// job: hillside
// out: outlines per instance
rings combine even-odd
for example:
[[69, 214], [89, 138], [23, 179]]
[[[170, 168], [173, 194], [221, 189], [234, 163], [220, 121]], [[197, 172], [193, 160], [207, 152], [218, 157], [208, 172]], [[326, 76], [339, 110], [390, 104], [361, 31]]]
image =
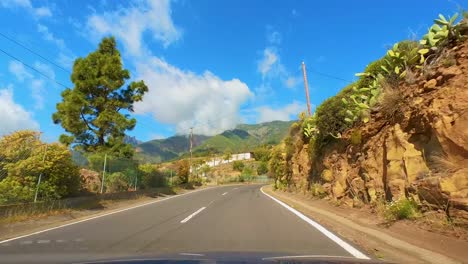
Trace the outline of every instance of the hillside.
[[[454, 24], [455, 16], [447, 21], [442, 15], [420, 42], [404, 40], [396, 44], [380, 59], [369, 64], [363, 73], [358, 74], [359, 80], [343, 89], [339, 94], [324, 101], [317, 109], [313, 117], [303, 116], [291, 126], [289, 138], [273, 150], [270, 168], [276, 179], [275, 188], [307, 192], [319, 198], [327, 197], [335, 203], [357, 208], [367, 207], [381, 215], [387, 222], [406, 218], [415, 219], [430, 215], [439, 221], [430, 224], [428, 229], [433, 230], [448, 222], [453, 226], [466, 229], [468, 225], [468, 87], [466, 79], [468, 75], [468, 14], [458, 24]], [[448, 34], [447, 24], [451, 25], [452, 35]]]
[[[194, 135], [193, 155], [198, 156], [202, 156], [211, 153], [222, 153], [227, 150], [234, 152], [250, 151], [254, 147], [265, 144], [272, 145], [278, 144], [285, 136], [293, 121], [273, 121], [271, 122], [256, 124], [244, 124], [238, 125], [235, 129], [224, 131], [223, 133], [213, 136]], [[187, 135], [179, 135], [163, 139], [152, 140], [137, 145], [137, 157], [146, 161], [153, 162], [161, 162], [177, 158], [184, 155], [188, 155], [189, 145]]]
[[[136, 146], [136, 157], [144, 160], [150, 162], [160, 162], [170, 160], [179, 157], [183, 153], [189, 151], [189, 141], [187, 135], [177, 135], [164, 139], [158, 139], [145, 142], [141, 143]], [[194, 142], [193, 146], [197, 146], [203, 143], [206, 139], [210, 138], [208, 136], [198, 135], [193, 135]]]

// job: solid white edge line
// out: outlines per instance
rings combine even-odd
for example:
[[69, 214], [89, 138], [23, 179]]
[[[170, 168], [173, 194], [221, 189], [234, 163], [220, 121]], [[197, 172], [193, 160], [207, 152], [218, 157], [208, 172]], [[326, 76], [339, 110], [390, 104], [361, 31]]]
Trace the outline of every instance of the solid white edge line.
[[205, 209], [207, 208], [205, 207], [203, 207], [199, 209], [195, 212], [188, 216], [179, 223], [185, 223], [187, 222], [193, 217]]
[[204, 256], [204, 254], [190, 253], [179, 253], [179, 255], [188, 256]]
[[176, 195], [159, 200], [146, 203], [127, 208], [122, 209], [115, 211], [113, 211], [84, 219], [54, 227], [38, 231], [28, 234], [15, 237], [0, 241], [0, 244], [6, 243], [12, 241], [31, 236], [46, 232], [65, 227], [92, 220], [106, 216], [111, 215], [122, 212], [141, 207], [152, 204], [157, 203], [171, 199], [199, 192], [212, 189], [217, 187], [213, 187], [211, 188], [207, 188], [199, 190], [192, 191], [185, 193]]
[[340, 246], [348, 252], [355, 257], [359, 259], [370, 259], [370, 258], [334, 234], [319, 224], [298, 211], [285, 203], [268, 194], [264, 192], [263, 187], [260, 189], [262, 193], [278, 203], [287, 209], [306, 222], [315, 228], [330, 239]]
[[341, 256], [323, 255], [298, 255], [296, 256], [286, 256], [270, 257], [266, 257], [261, 259], [264, 260], [279, 260], [283, 259], [300, 258], [331, 258], [356, 259], [353, 257], [345, 256]]

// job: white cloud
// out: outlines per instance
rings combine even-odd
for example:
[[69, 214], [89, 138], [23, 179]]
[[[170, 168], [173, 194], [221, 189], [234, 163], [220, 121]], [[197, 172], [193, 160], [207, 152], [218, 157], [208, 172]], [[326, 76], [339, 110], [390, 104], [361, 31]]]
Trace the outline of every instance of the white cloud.
[[[9, 71], [16, 77], [18, 81], [22, 83], [26, 82], [31, 90], [31, 95], [35, 102], [35, 106], [34, 104], [35, 109], [43, 109], [45, 100], [44, 101], [45, 89], [45, 82], [42, 77], [36, 78], [27, 70], [22, 63], [15, 61], [10, 61], [9, 66]], [[37, 61], [34, 63], [34, 67], [51, 78], [55, 80], [55, 73], [51, 67], [46, 64], [41, 63]]]
[[258, 107], [256, 110], [258, 114], [257, 121], [259, 123], [264, 122], [275, 121], [273, 120], [287, 121], [295, 119], [298, 114], [305, 109], [305, 106], [296, 101], [283, 107], [274, 109], [268, 106]]
[[8, 8], [13, 8], [17, 7], [24, 8], [32, 8], [32, 5], [30, 1], [28, 0], [1, 0], [0, 2], [3, 7]]
[[37, 27], [37, 31], [41, 34], [43, 39], [52, 43], [56, 45], [59, 49], [58, 56], [56, 59], [59, 65], [63, 66], [64, 68], [68, 69], [72, 68], [75, 56], [72, 51], [68, 49], [63, 39], [55, 36], [49, 29], [48, 27], [42, 24], [38, 24]]
[[289, 77], [285, 80], [285, 84], [287, 88], [293, 88], [297, 86], [301, 81], [301, 78], [299, 77], [295, 77], [291, 76]]
[[41, 17], [48, 17], [52, 16], [52, 13], [50, 9], [46, 7], [41, 7], [34, 9], [34, 12], [36, 16]]
[[18, 80], [18, 81], [22, 82], [26, 79], [32, 78], [32, 75], [27, 71], [22, 63], [17, 61], [10, 61], [8, 69], [9, 69], [10, 73], [12, 73]]
[[258, 72], [262, 74], [262, 83], [259, 87], [262, 94], [268, 94], [267, 90], [271, 89], [272, 81], [279, 80], [282, 84], [288, 88], [295, 88], [300, 81], [300, 78], [292, 75], [281, 62], [281, 58], [279, 53], [277, 47], [281, 42], [281, 34], [273, 29], [270, 25], [266, 27], [267, 32], [266, 37], [267, 41], [270, 45], [263, 50], [261, 59], [257, 61], [257, 68]]
[[2, 120], [2, 124], [0, 127], [0, 136], [22, 129], [39, 129], [39, 125], [33, 118], [31, 113], [27, 111], [20, 105], [14, 102], [13, 95], [13, 91], [11, 86], [5, 89], [0, 89], [0, 120]]
[[147, 48], [143, 41], [143, 34], [149, 32], [154, 40], [161, 42], [165, 47], [178, 40], [181, 36], [181, 30], [176, 27], [173, 22], [171, 16], [170, 0], [148, 0], [138, 2], [126, 8], [121, 7], [117, 10], [100, 14], [94, 14], [87, 18], [87, 28], [91, 35], [97, 38], [110, 34], [114, 35], [120, 40], [122, 40], [129, 54], [135, 56], [140, 56], [147, 53]]
[[36, 61], [33, 66], [41, 72], [48, 76], [49, 78], [54, 79], [55, 79], [55, 73], [53, 69], [47, 64], [44, 64], [38, 61]]
[[35, 102], [34, 107], [36, 109], [43, 109], [45, 100], [44, 99], [45, 90], [44, 89], [44, 80], [40, 79], [32, 79], [31, 82], [31, 95]]
[[268, 47], [263, 50], [263, 57], [258, 61], [258, 65], [257, 66], [258, 70], [262, 75], [264, 77], [266, 76], [275, 69], [275, 66], [280, 69], [282, 67], [280, 63], [279, 62], [279, 57], [275, 48], [269, 47]]
[[65, 45], [64, 40], [56, 37], [49, 31], [48, 27], [42, 24], [38, 24], [37, 29], [39, 33], [41, 33], [44, 39], [53, 43], [57, 45], [59, 48], [64, 49], [65, 49]]
[[53, 15], [52, 14], [51, 10], [47, 7], [43, 6], [35, 8], [32, 4], [30, 0], [0, 0], [0, 5], [5, 8], [11, 8], [9, 9], [17, 8], [21, 8], [25, 9], [31, 13], [36, 18], [46, 17], [50, 17]]
[[140, 114], [151, 113], [159, 122], [176, 125], [176, 133], [186, 134], [193, 125], [196, 134], [214, 135], [225, 130], [234, 128], [240, 121], [239, 112], [241, 105], [253, 96], [247, 85], [238, 79], [234, 79], [226, 81], [207, 71], [200, 75], [192, 72], [179, 69], [156, 57], [152, 57], [142, 62], [136, 64], [137, 74], [135, 79], [143, 79], [149, 87], [149, 91], [144, 97], [143, 101], [135, 104], [135, 113]]
[[282, 39], [282, 38], [281, 34], [277, 31], [269, 30], [269, 32], [267, 34], [267, 40], [270, 44], [279, 45], [281, 43]]

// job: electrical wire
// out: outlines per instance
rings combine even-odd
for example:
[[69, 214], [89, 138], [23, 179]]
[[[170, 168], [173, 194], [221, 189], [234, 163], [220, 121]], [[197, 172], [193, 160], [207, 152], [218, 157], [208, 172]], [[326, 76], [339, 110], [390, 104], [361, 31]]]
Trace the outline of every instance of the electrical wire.
[[23, 44], [15, 40], [0, 32], [0, 36], [1, 36], [10, 41], [25, 49], [31, 53], [34, 54], [39, 57], [51, 64], [64, 71], [71, 74], [71, 71], [67, 69], [66, 69], [59, 65], [55, 63], [51, 60], [43, 56], [37, 52], [29, 48]]
[[67, 86], [61, 83], [44, 73], [32, 66], [24, 62], [13, 55], [9, 53], [2, 49], [0, 49], [0, 53], [1, 52], [5, 54], [11, 58], [21, 63], [25, 66], [39, 74], [44, 77], [51, 81], [52, 81], [61, 86], [65, 88], [69, 88]]

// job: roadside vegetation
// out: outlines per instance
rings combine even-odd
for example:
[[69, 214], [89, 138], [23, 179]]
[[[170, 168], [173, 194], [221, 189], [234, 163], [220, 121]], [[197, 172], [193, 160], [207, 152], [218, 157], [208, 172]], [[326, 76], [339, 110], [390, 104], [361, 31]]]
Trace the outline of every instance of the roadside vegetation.
[[[427, 32], [420, 40], [404, 40], [393, 45], [382, 58], [368, 64], [362, 73], [356, 73], [358, 79], [345, 87], [336, 95], [324, 101], [310, 117], [302, 112], [296, 122], [291, 125], [289, 133], [282, 143], [273, 148], [268, 163], [269, 175], [275, 179], [274, 188], [282, 190], [299, 190], [319, 198], [328, 197], [341, 204], [345, 203], [354, 207], [368, 206], [373, 207], [383, 201], [381, 216], [389, 221], [404, 219], [415, 219], [422, 216], [425, 211], [438, 209], [446, 214], [448, 219], [461, 219], [459, 224], [467, 225], [460, 212], [464, 210], [462, 198], [466, 198], [466, 159], [460, 158], [461, 154], [445, 153], [449, 150], [442, 138], [439, 146], [427, 142], [431, 136], [437, 140], [440, 135], [435, 133], [437, 120], [443, 118], [443, 113], [423, 108], [432, 107], [433, 97], [445, 95], [436, 93], [449, 79], [460, 75], [461, 71], [455, 67], [467, 56], [461, 49], [466, 43], [468, 31], [468, 13], [464, 12], [462, 16], [456, 15], [449, 17], [439, 15]], [[456, 115], [463, 115], [462, 107], [449, 109]], [[420, 138], [422, 134], [428, 138]]]
[[174, 168], [162, 169], [155, 164], [143, 163], [134, 157], [135, 151], [134, 147], [126, 141], [126, 132], [133, 129], [136, 124], [136, 119], [131, 117], [134, 103], [141, 101], [148, 88], [143, 81], [130, 81], [131, 76], [128, 70], [123, 67], [122, 60], [114, 38], [109, 37], [102, 39], [97, 49], [86, 56], [75, 60], [71, 77], [73, 87], [65, 89], [62, 93], [62, 101], [56, 105], [57, 110], [52, 116], [52, 121], [62, 126], [67, 133], [60, 136], [60, 143], [49, 143], [42, 141], [40, 132], [27, 130], [15, 132], [0, 138], [0, 205], [48, 201], [93, 194], [123, 192], [164, 187], [187, 186], [200, 183], [199, 177], [189, 178], [189, 162], [185, 159], [178, 162]]

